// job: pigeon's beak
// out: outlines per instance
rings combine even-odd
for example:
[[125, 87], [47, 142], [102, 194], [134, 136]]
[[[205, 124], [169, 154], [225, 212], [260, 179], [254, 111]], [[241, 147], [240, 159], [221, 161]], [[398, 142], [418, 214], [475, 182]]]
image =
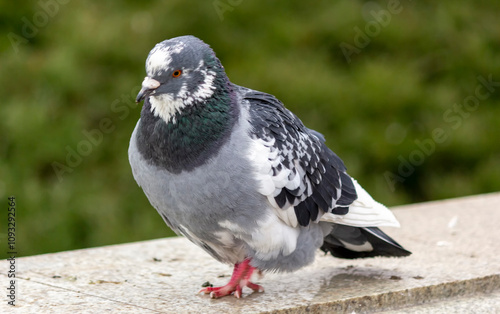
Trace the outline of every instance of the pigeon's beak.
[[145, 77], [142, 83], [142, 87], [136, 98], [136, 103], [138, 103], [141, 101], [153, 91], [160, 86], [160, 82], [156, 80], [149, 77]]

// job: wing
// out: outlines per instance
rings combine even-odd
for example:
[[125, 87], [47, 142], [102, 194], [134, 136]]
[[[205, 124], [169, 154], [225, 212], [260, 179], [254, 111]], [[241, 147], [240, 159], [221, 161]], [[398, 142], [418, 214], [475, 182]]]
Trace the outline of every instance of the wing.
[[249, 102], [249, 120], [252, 126], [249, 134], [253, 140], [250, 157], [258, 169], [258, 180], [260, 184], [260, 192], [266, 196], [275, 209], [278, 216], [288, 224], [294, 226], [306, 226], [312, 221], [317, 221], [326, 213], [336, 216], [345, 216], [349, 211], [349, 206], [358, 198], [352, 178], [347, 175], [345, 166], [341, 159], [325, 145], [323, 136], [317, 132], [306, 128], [296, 116], [284, 107], [280, 101], [271, 95], [251, 90], [247, 90], [243, 98]]

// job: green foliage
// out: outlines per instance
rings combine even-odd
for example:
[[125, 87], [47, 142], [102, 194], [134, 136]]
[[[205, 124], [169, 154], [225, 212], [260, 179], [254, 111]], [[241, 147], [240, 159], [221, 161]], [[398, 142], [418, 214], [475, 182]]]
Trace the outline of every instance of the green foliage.
[[[2, 101], [0, 108], [0, 195], [6, 204], [9, 194], [17, 197], [17, 246], [21, 255], [27, 255], [155, 238], [172, 235], [132, 178], [127, 156], [128, 140], [141, 111], [133, 101], [144, 76], [144, 60], [154, 44], [167, 38], [188, 34], [198, 36], [214, 48], [233, 83], [275, 94], [310, 127], [325, 134], [329, 146], [345, 161], [349, 172], [378, 200], [388, 205], [393, 205], [496, 191], [500, 190], [500, 147], [498, 139], [500, 120], [500, 86], [480, 87], [482, 80], [500, 81], [500, 26], [498, 18], [499, 1], [401, 1], [394, 14], [389, 11], [388, 2], [338, 1], [296, 2], [252, 1], [122, 1], [94, 3], [72, 1], [61, 5], [55, 0], [43, 0], [31, 4], [5, 1], [0, 4], [1, 54], [0, 58]], [[346, 57], [341, 47], [342, 43], [353, 49]], [[484, 97], [475, 104], [478, 88]], [[7, 222], [0, 221], [3, 234]], [[460, 112], [454, 104], [464, 105]], [[376, 21], [371, 11], [378, 13]]]

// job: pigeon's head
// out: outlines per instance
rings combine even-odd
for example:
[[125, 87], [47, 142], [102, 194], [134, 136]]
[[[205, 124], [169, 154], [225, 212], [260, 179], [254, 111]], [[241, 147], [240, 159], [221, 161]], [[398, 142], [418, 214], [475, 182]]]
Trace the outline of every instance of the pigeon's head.
[[186, 106], [190, 106], [196, 103], [201, 103], [212, 96], [217, 88], [217, 77], [225, 77], [224, 69], [210, 47], [199, 39], [193, 36], [181, 36], [158, 43], [150, 52], [146, 61], [146, 71], [147, 75], [142, 83], [142, 88], [136, 98], [136, 103], [148, 97], [153, 112], [167, 122], [172, 119], [176, 112], [181, 112]]

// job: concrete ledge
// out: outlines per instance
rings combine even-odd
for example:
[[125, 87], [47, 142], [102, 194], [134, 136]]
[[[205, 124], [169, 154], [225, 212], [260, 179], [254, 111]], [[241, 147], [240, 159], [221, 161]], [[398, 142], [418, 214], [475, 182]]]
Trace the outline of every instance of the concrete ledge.
[[[500, 259], [498, 255], [500, 234], [500, 193], [496, 193], [392, 208], [402, 225], [401, 229], [386, 229], [388, 233], [414, 254], [407, 258], [377, 258], [361, 260], [341, 260], [319, 253], [314, 264], [291, 274], [266, 274], [264, 278], [255, 280], [266, 288], [265, 293], [251, 293], [245, 289], [242, 300], [230, 297], [214, 300], [196, 293], [206, 281], [218, 285], [226, 283], [231, 273], [231, 267], [219, 263], [184, 238], [173, 238], [19, 258], [16, 262], [17, 272], [16, 307], [7, 306], [6, 293], [2, 293], [0, 312], [39, 313], [59, 312], [100, 313], [106, 312], [155, 313], [327, 313], [335, 312], [356, 313], [383, 311], [392, 313], [465, 312], [500, 312]], [[9, 263], [4, 260], [0, 262], [0, 280], [4, 292], [10, 279], [6, 275]]]

